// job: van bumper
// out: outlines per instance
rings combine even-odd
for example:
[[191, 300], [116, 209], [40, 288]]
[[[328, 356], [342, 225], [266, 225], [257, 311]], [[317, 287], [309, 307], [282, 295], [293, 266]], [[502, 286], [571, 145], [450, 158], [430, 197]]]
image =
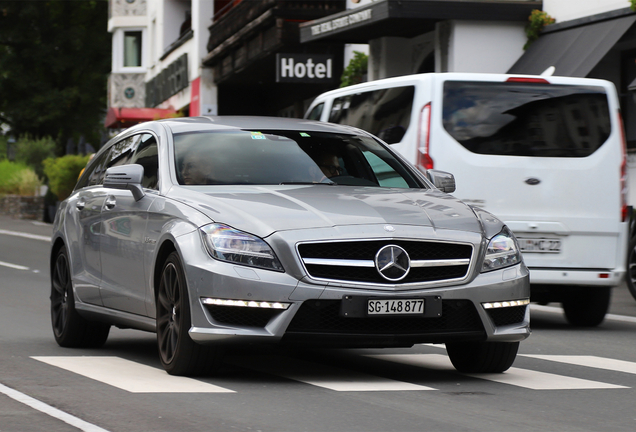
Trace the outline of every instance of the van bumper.
[[614, 270], [594, 269], [590, 270], [572, 269], [562, 269], [556, 268], [550, 269], [529, 267], [531, 285], [567, 285], [612, 287], [619, 285], [623, 280], [625, 273], [624, 269]]

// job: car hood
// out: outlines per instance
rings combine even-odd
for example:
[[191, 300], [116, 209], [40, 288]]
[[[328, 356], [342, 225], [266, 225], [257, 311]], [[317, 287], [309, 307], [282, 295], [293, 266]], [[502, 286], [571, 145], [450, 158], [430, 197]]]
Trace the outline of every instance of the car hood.
[[479, 219], [470, 207], [453, 197], [435, 190], [398, 189], [319, 185], [283, 185], [279, 186], [219, 186], [173, 187], [167, 195], [206, 214], [212, 221], [227, 224], [235, 228], [263, 237], [279, 231], [320, 228], [337, 226], [381, 224], [425, 226], [440, 229], [460, 230], [482, 233], [482, 226]]

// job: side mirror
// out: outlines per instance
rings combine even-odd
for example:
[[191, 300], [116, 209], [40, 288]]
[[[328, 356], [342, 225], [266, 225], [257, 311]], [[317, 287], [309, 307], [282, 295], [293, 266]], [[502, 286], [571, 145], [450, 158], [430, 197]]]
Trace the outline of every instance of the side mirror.
[[425, 172], [428, 178], [437, 188], [443, 192], [448, 193], [453, 193], [456, 189], [456, 185], [454, 176], [450, 173], [442, 171], [430, 169]]
[[132, 193], [136, 201], [138, 201], [145, 196], [142, 186], [142, 180], [144, 172], [143, 166], [136, 164], [130, 164], [128, 165], [124, 165], [112, 167], [107, 169], [104, 180], [104, 187], [123, 190], [130, 190]]

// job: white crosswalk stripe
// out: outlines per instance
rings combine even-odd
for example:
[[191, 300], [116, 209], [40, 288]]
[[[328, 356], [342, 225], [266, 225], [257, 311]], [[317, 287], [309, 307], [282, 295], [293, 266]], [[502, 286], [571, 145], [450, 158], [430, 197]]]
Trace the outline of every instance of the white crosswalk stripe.
[[101, 356], [92, 356], [70, 357], [61, 356], [57, 357], [30, 357], [36, 360], [61, 368], [110, 385], [134, 393], [233, 393], [234, 391], [201, 381], [193, 379], [168, 375], [165, 371], [117, 357]]
[[[504, 373], [500, 374], [465, 374], [468, 376], [536, 390], [555, 390], [578, 389], [607, 389], [626, 388], [628, 387], [570, 377], [547, 373], [523, 369], [513, 367]], [[376, 355], [371, 357], [429, 369], [446, 370], [450, 372], [454, 371], [452, 364], [447, 356], [439, 354], [404, 354], [390, 355]]]
[[620, 372], [632, 374], [636, 374], [636, 363], [619, 360], [593, 356], [554, 355], [534, 355], [522, 354], [522, 356], [527, 357], [551, 361], [575, 365]]
[[281, 357], [266, 357], [256, 362], [252, 360], [246, 361], [239, 359], [233, 360], [233, 364], [254, 370], [283, 377], [316, 386], [342, 392], [348, 391], [352, 392], [367, 391], [399, 391], [436, 390], [430, 387], [380, 377], [366, 374], [347, 369], [343, 369], [326, 365]]
[[[116, 357], [101, 356], [97, 357], [36, 357], [31, 358], [133, 393], [234, 393], [234, 391], [206, 382], [188, 378], [171, 376], [162, 370]], [[256, 357], [236, 356], [231, 359], [232, 365], [339, 392], [408, 391], [425, 391], [438, 389], [429, 386], [386, 378], [339, 367], [282, 356], [263, 355]], [[460, 374], [470, 377], [535, 390], [625, 389], [630, 387], [567, 376], [513, 367], [504, 373], [490, 374]], [[593, 356], [519, 355], [524, 357], [607, 370], [636, 374], [636, 363]], [[447, 356], [442, 354], [377, 354], [364, 357], [426, 369], [458, 374]]]

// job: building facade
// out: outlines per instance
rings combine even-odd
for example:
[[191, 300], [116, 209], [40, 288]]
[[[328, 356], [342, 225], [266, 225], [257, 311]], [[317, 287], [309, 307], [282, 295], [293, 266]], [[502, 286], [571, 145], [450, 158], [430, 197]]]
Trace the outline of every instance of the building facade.
[[[629, 149], [636, 152], [636, 103], [630, 90], [636, 89], [636, 14], [626, 0], [392, 0], [111, 0], [108, 30], [113, 34], [112, 72], [109, 83], [109, 114], [106, 124], [111, 127], [122, 127], [135, 122], [172, 115], [229, 114], [250, 114], [302, 117], [306, 106], [316, 95], [339, 86], [341, 72], [356, 49], [369, 54], [368, 80], [415, 73], [432, 72], [467, 72], [541, 74], [553, 65], [556, 75], [593, 77], [611, 80], [619, 90]], [[543, 10], [556, 19], [556, 23], [545, 27], [539, 38], [524, 51], [528, 18], [533, 9]]]

